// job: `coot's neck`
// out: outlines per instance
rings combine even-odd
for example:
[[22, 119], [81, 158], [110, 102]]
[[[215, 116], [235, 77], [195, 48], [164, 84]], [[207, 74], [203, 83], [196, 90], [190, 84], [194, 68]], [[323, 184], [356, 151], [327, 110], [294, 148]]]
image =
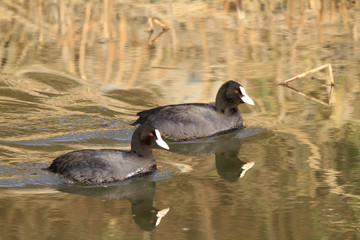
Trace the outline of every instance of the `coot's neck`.
[[222, 113], [226, 115], [232, 115], [237, 114], [239, 113], [238, 108], [239, 103], [237, 102], [231, 102], [232, 100], [226, 98], [226, 87], [223, 85], [219, 90], [216, 96], [216, 101], [215, 105], [216, 109], [217, 112]]
[[134, 153], [140, 157], [147, 158], [153, 158], [152, 148], [149, 147], [142, 144], [139, 140], [135, 139], [133, 139], [131, 143], [131, 150], [130, 152]]

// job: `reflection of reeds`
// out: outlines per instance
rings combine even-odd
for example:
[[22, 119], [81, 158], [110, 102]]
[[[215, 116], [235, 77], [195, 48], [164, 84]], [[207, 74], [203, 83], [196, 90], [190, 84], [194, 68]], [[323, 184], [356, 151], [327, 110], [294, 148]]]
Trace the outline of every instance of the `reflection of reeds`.
[[[28, 34], [35, 32], [38, 36], [38, 41], [46, 43], [54, 41], [62, 49], [64, 61], [69, 64], [64, 70], [76, 74], [76, 68], [81, 78], [86, 79], [90, 77], [89, 81], [100, 81], [119, 84], [125, 79], [129, 79], [135, 74], [128, 72], [137, 69], [131, 66], [136, 63], [136, 58], [124, 58], [130, 53], [124, 48], [127, 37], [134, 45], [143, 41], [142, 36], [147, 34], [140, 32], [146, 30], [146, 21], [142, 22], [142, 26], [137, 23], [132, 25], [140, 17], [149, 19], [149, 25], [157, 24], [163, 29], [167, 30], [168, 26], [153, 17], [147, 18], [148, 12], [155, 13], [168, 11], [171, 16], [162, 14], [162, 18], [172, 22], [175, 28], [171, 33], [175, 44], [171, 47], [177, 48], [178, 42], [184, 49], [188, 42], [180, 35], [175, 34], [177, 24], [182, 24], [186, 28], [193, 27], [198, 30], [200, 34], [196, 45], [202, 49], [204, 67], [208, 68], [212, 63], [212, 57], [209, 49], [214, 47], [209, 36], [214, 34], [216, 27], [225, 26], [230, 34], [224, 34], [222, 38], [234, 36], [234, 30], [238, 34], [236, 43], [230, 40], [229, 48], [238, 49], [238, 42], [247, 44], [241, 49], [249, 52], [255, 63], [259, 58], [270, 57], [279, 57], [281, 45], [276, 46], [279, 39], [278, 25], [281, 29], [285, 26], [291, 28], [298, 27], [295, 41], [291, 41], [291, 35], [288, 36], [292, 47], [292, 56], [296, 56], [300, 45], [304, 44], [305, 32], [315, 17], [320, 41], [324, 41], [323, 30], [324, 23], [335, 23], [340, 20], [345, 28], [353, 23], [353, 38], [357, 40], [358, 25], [356, 20], [358, 16], [345, 2], [337, 3], [332, 0], [330, 4], [325, 1], [309, 1], [308, 6], [304, 0], [297, 2], [285, 0], [272, 3], [257, 4], [249, 1], [224, 1], [224, 10], [211, 15], [211, 19], [216, 19], [218, 26], [214, 26], [209, 23], [209, 14], [214, 6], [204, 4], [199, 7], [205, 15], [199, 16], [189, 13], [185, 18], [183, 12], [174, 10], [185, 6], [182, 2], [166, 5], [146, 4], [146, 10], [132, 17], [127, 12], [137, 9], [137, 5], [128, 4], [120, 4], [122, 11], [118, 13], [112, 9], [119, 9], [119, 3], [109, 0], [105, 0], [101, 3], [85, 3], [85, 11], [74, 14], [81, 1], [69, 2], [61, 2], [59, 6], [40, 1], [28, 5], [24, 4], [15, 5], [10, 1], [4, 0], [3, 9], [16, 9], [15, 17], [24, 20], [21, 24], [32, 27], [26, 29]], [[273, 56], [264, 56], [264, 42], [260, 41], [264, 33], [264, 26], [268, 27], [267, 38], [274, 47]], [[233, 76], [239, 75], [239, 70], [234, 71], [230, 69], [238, 69], [236, 62], [231, 60], [227, 63], [227, 67]], [[237, 24], [232, 26], [224, 15], [237, 17]], [[92, 55], [107, 57], [96, 63], [89, 59]], [[277, 16], [285, 13], [285, 22], [278, 24]], [[262, 12], [266, 17], [265, 22], [261, 23], [257, 17]], [[164, 47], [168, 42], [157, 42], [161, 47], [157, 51], [165, 51]], [[152, 45], [162, 33], [154, 38], [149, 37], [149, 44]], [[97, 64], [103, 64], [96, 69], [106, 70], [101, 73], [97, 73], [95, 68]], [[277, 8], [286, 8], [286, 12], [278, 13]], [[8, 27], [10, 36], [18, 34]], [[137, 26], [140, 31], [134, 31], [131, 26]], [[26, 37], [30, 42], [34, 42], [34, 38]], [[336, 14], [341, 14], [342, 18], [336, 18]], [[359, 4], [359, 0], [354, 3], [356, 8]], [[141, 48], [145, 45], [138, 44], [137, 48]], [[141, 68], [140, 73], [148, 70]], [[54, 15], [55, 11], [59, 12], [58, 16]], [[36, 14], [31, 13], [36, 8]], [[134, 52], [147, 52], [142, 50]], [[315, 9], [312, 13], [309, 9]], [[330, 14], [330, 20], [326, 15]], [[6, 42], [6, 36], [2, 39]], [[186, 62], [188, 59], [180, 59]], [[16, 21], [16, 25], [21, 23]]]
[[119, 23], [119, 34], [118, 47], [119, 51], [118, 58], [119, 58], [118, 65], [118, 71], [115, 78], [115, 84], [120, 85], [121, 82], [123, 77], [124, 72], [125, 58], [125, 47], [127, 36], [126, 28], [127, 26], [127, 18], [123, 17], [121, 17]]
[[90, 29], [90, 19], [91, 15], [92, 5], [91, 3], [87, 3], [86, 7], [85, 18], [84, 25], [83, 23], [81, 38], [79, 50], [79, 67], [80, 75], [82, 79], [86, 79], [85, 62], [86, 46], [88, 38], [87, 34]]
[[155, 41], [161, 37], [167, 30], [164, 31], [164, 30], [160, 32], [153, 38], [153, 31], [150, 31], [148, 41], [149, 46], [153, 45]]
[[329, 94], [329, 98], [328, 102], [325, 102], [318, 99], [314, 97], [308, 95], [304, 93], [299, 90], [294, 88], [287, 85], [283, 85], [287, 88], [298, 94], [307, 98], [314, 101], [324, 105], [327, 106], [329, 106], [331, 103], [332, 96], [333, 94], [334, 86], [331, 86]]
[[[194, 10], [190, 9], [186, 14], [178, 10], [185, 7], [183, 2], [168, 4], [145, 4], [146, 11], [142, 11], [144, 6], [130, 3], [122, 4], [109, 0], [85, 3], [80, 1], [70, 2], [61, 2], [57, 5], [42, 1], [32, 2], [28, 4], [15, 4], [9, 0], [5, 0], [0, 7], [12, 12], [15, 20], [7, 24], [0, 39], [0, 54], [2, 67], [1, 71], [9, 73], [21, 70], [34, 62], [46, 65], [46, 69], [56, 68], [60, 72], [73, 75], [75, 79], [82, 78], [88, 85], [88, 91], [96, 92], [100, 89], [110, 90], [120, 88], [131, 88], [136, 85], [144, 86], [153, 81], [171, 82], [179, 93], [175, 95], [163, 95], [169, 102], [182, 101], [188, 91], [186, 82], [189, 69], [197, 69], [201, 95], [191, 94], [191, 101], [213, 102], [215, 88], [213, 81], [217, 84], [225, 79], [238, 79], [246, 86], [251, 85], [251, 79], [278, 79], [290, 72], [299, 72], [295, 63], [304, 62], [306, 66], [319, 64], [318, 57], [310, 57], [316, 49], [322, 48], [314, 39], [314, 29], [318, 28], [318, 40], [329, 41], [335, 33], [346, 35], [345, 26], [353, 27], [353, 38], [357, 39], [359, 13], [350, 7], [347, 2], [308, 1], [302, 0], [295, 2], [287, 0], [261, 4], [251, 1], [229, 0], [223, 1], [225, 9], [216, 9], [213, 5], [201, 2], [194, 2]], [[154, 16], [152, 22], [163, 28], [168, 27], [157, 20], [159, 18], [171, 23], [172, 30], [164, 34], [160, 31], [161, 38], [148, 35], [146, 21], [149, 16]], [[20, 54], [13, 54], [7, 51], [9, 45], [17, 49]], [[40, 53], [48, 46], [57, 46], [46, 53]], [[340, 31], [324, 31], [323, 27], [330, 27]], [[335, 55], [330, 47], [326, 49], [328, 55]], [[358, 53], [353, 51], [353, 59], [359, 57]], [[291, 54], [286, 54], [290, 44]], [[84, 11], [77, 11], [81, 5]], [[359, 8], [359, 0], [354, 5]], [[17, 46], [17, 41], [25, 43]]]

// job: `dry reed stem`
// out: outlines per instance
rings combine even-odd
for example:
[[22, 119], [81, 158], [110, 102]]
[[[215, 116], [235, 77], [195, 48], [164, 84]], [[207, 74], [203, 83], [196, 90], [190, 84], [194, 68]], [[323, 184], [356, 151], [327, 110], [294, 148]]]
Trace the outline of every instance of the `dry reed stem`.
[[166, 31], [170, 29], [164, 24], [157, 19], [154, 19], [154, 23], [162, 27], [163, 31]]
[[323, 69], [327, 67], [329, 70], [329, 74], [330, 78], [331, 86], [335, 86], [335, 83], [333, 77], [332, 68], [331, 64], [325, 64], [323, 65], [305, 72], [301, 74], [295, 76], [280, 83], [278, 84], [281, 85], [287, 85], [288, 83], [293, 81], [304, 77], [310, 74], [314, 73]]
[[149, 31], [150, 33], [153, 32], [154, 27], [153, 22], [153, 18], [149, 17], [148, 22], [149, 28], [148, 32]]
[[148, 19], [149, 28], [149, 32], [153, 32], [154, 27], [153, 23], [157, 24], [158, 25], [162, 28], [162, 31], [168, 31], [169, 29], [169, 27], [157, 19], [150, 17]]
[[[169, 28], [164, 24], [157, 19], [150, 17], [148, 19], [149, 28], [149, 32], [148, 45], [150, 45], [150, 46], [165, 32], [169, 30]], [[152, 40], [153, 28], [154, 30], [154, 26], [153, 22], [161, 27], [162, 27], [162, 31], [154, 38]]]

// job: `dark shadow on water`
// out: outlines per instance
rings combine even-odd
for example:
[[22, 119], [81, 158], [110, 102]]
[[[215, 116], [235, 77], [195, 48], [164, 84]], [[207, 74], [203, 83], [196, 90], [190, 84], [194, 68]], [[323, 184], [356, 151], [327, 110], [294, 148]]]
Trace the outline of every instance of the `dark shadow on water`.
[[119, 199], [123, 198], [131, 202], [131, 207], [133, 218], [136, 224], [143, 230], [150, 231], [160, 224], [161, 219], [166, 215], [170, 208], [160, 210], [152, 206], [155, 193], [156, 182], [150, 181], [137, 181], [126, 184], [118, 184], [103, 186], [89, 186], [75, 185], [65, 185], [58, 188], [59, 191], [74, 194], [90, 196], [96, 197], [104, 199]]

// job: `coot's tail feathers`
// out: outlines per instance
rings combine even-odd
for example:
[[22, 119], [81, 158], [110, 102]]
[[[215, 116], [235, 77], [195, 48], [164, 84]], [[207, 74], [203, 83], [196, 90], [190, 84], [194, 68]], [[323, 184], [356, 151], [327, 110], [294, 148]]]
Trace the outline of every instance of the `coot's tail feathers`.
[[140, 117], [134, 122], [129, 125], [133, 126], [137, 126], [143, 123], [145, 123], [148, 116], [149, 115], [141, 114], [146, 111], [142, 111], [144, 112], [140, 112], [136, 115]]
[[56, 173], [57, 172], [52, 163], [49, 167], [43, 168], [40, 170], [50, 171], [51, 172], [55, 172]]
[[148, 117], [152, 115], [156, 114], [162, 109], [167, 106], [161, 106], [159, 107], [158, 107], [142, 111], [137, 113], [137, 117], [138, 116], [140, 117], [134, 122], [129, 125], [135, 126], [139, 125], [143, 123], [147, 122]]
[[[67, 163], [66, 158], [64, 160], [64, 155], [66, 156], [66, 154], [57, 157], [53, 162], [52, 162], [50, 166], [47, 167], [42, 169], [43, 170], [44, 170], [55, 173], [61, 173], [62, 171], [62, 167]], [[79, 151], [74, 151], [77, 152]], [[72, 151], [71, 153], [73, 153]]]
[[141, 118], [139, 118], [134, 122], [129, 124], [132, 126], [137, 126], [144, 122], [144, 120], [143, 122]]

